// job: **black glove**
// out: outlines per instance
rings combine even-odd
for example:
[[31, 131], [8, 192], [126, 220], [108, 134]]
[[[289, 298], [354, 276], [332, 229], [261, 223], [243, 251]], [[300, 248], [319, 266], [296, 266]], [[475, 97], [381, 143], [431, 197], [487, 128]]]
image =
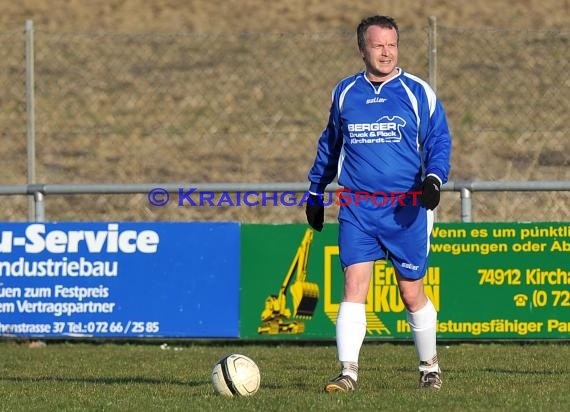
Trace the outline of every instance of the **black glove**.
[[436, 177], [432, 176], [428, 176], [422, 183], [420, 199], [420, 204], [427, 209], [433, 210], [437, 207], [440, 201], [440, 181]]
[[317, 195], [309, 194], [309, 198], [306, 203], [306, 209], [305, 211], [308, 223], [311, 227], [319, 232], [321, 232], [323, 228], [324, 218], [324, 214], [323, 195]]

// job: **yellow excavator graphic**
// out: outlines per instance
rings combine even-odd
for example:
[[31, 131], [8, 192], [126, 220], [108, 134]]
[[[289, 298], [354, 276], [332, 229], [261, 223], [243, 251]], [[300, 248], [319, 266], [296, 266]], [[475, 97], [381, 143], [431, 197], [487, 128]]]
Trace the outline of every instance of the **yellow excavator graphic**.
[[[313, 231], [309, 228], [305, 233], [277, 295], [271, 295], [266, 298], [265, 303], [265, 307], [261, 314], [261, 324], [258, 328], [258, 334], [284, 334], [282, 333], [294, 334], [303, 333], [305, 329], [304, 323], [299, 320], [293, 320], [290, 318], [299, 319], [308, 319], [312, 318], [319, 296], [319, 289], [318, 284], [306, 281], [307, 275], [306, 270], [309, 251], [313, 236]], [[287, 306], [287, 291], [291, 293], [293, 305], [293, 314]], [[291, 283], [295, 274], [295, 280], [292, 285]]]

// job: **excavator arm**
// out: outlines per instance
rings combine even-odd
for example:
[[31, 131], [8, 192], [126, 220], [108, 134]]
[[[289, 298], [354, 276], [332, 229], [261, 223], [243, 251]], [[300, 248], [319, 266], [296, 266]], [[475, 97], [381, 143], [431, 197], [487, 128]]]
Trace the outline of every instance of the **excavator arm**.
[[[297, 321], [287, 321], [291, 316], [291, 311], [287, 306], [287, 292], [290, 290], [293, 302], [293, 318], [301, 318], [310, 319], [314, 312], [319, 296], [319, 289], [318, 284], [306, 281], [307, 276], [306, 269], [310, 247], [313, 237], [313, 230], [308, 227], [287, 272], [277, 295], [271, 295], [266, 298], [265, 307], [261, 315], [262, 324], [258, 329], [258, 333], [268, 333], [272, 334], [283, 333], [300, 333], [304, 332], [304, 323]], [[292, 285], [293, 275], [296, 275], [294, 283]]]

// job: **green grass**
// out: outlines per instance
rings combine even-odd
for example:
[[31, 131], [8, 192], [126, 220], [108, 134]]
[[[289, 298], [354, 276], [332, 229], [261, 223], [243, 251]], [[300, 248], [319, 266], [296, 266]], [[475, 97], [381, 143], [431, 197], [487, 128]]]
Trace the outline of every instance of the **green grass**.
[[[169, 411], [173, 410], [188, 411], [305, 411], [328, 410], [447, 411], [557, 411], [567, 410], [570, 399], [568, 384], [570, 377], [570, 344], [453, 344], [438, 348], [444, 372], [444, 387], [440, 392], [418, 391], [415, 351], [411, 344], [366, 343], [362, 350], [359, 389], [356, 393], [327, 395], [321, 391], [325, 381], [337, 373], [336, 350], [333, 343], [304, 345], [284, 344], [247, 344], [210, 342], [190, 343], [169, 343], [166, 348], [161, 348], [161, 342], [140, 344], [104, 343], [48, 343], [46, 347], [32, 348], [27, 343], [0, 342], [0, 410], [13, 411]], [[262, 386], [258, 393], [248, 398], [226, 398], [214, 393], [210, 381], [210, 372], [215, 362], [223, 355], [234, 352], [243, 353], [255, 359], [262, 373]]]

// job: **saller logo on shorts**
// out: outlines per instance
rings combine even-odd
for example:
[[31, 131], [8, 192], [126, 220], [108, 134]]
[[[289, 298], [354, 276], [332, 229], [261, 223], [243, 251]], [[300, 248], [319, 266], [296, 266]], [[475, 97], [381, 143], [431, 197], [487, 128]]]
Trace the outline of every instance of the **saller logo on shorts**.
[[408, 269], [416, 271], [419, 267], [418, 265], [414, 265], [410, 263], [404, 262], [400, 264], [402, 265], [401, 266]]
[[351, 138], [350, 144], [367, 143], [381, 143], [398, 142], [401, 140], [402, 136], [400, 128], [406, 126], [406, 121], [402, 118], [398, 116], [388, 117], [390, 116], [383, 116], [373, 123], [354, 123], [348, 124], [349, 137]]

